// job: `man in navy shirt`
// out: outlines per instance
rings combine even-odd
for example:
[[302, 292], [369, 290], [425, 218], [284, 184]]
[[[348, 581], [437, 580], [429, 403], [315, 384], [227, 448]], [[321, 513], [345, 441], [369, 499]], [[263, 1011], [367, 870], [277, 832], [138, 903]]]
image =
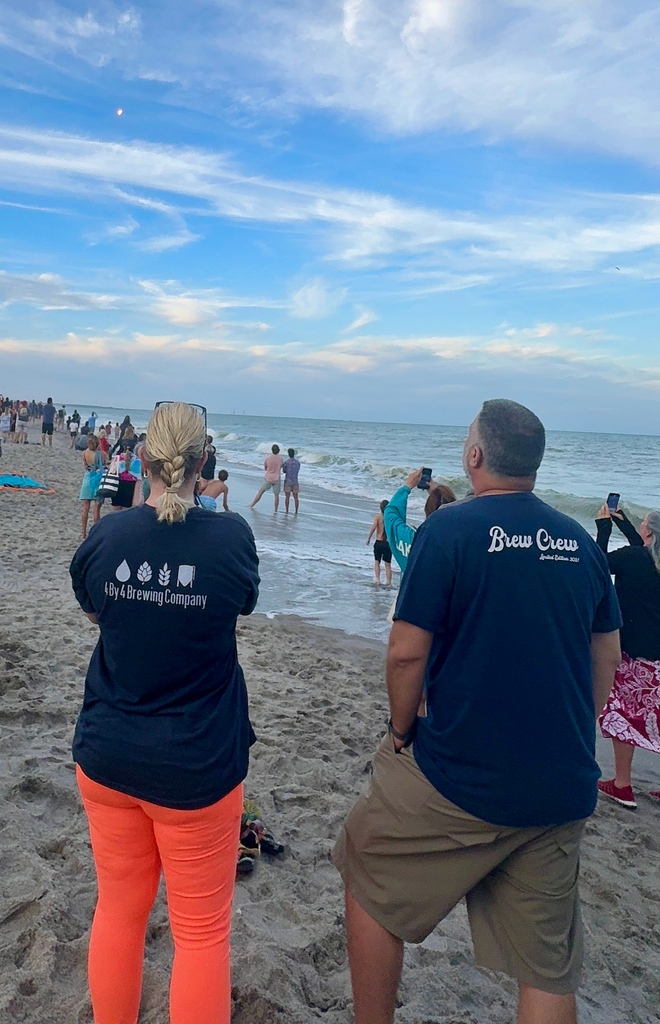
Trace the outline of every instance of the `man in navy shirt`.
[[[352, 809], [333, 854], [346, 886], [346, 913], [356, 1024], [393, 1024], [404, 941], [421, 942], [465, 895], [478, 964], [512, 975], [519, 983], [519, 1024], [576, 1024], [575, 998], [582, 958], [582, 933], [577, 882], [581, 833], [596, 804], [599, 771], [595, 759], [595, 720], [607, 698], [620, 657], [619, 640], [620, 614], [605, 558], [586, 532], [573, 520], [544, 504], [532, 493], [545, 445], [544, 427], [533, 413], [513, 401], [487, 401], [468, 432], [463, 461], [476, 496], [470, 503], [445, 507], [428, 518], [416, 534], [398, 599], [388, 652], [387, 681], [391, 712], [389, 731], [375, 756], [371, 786]], [[416, 717], [425, 684], [428, 717]]]

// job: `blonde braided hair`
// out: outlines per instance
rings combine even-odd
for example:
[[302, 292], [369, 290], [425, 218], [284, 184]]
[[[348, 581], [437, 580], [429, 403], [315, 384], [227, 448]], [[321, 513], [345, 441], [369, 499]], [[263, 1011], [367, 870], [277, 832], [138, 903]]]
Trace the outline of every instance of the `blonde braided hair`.
[[170, 524], [183, 521], [187, 512], [194, 504], [194, 498], [185, 499], [180, 496], [179, 491], [184, 482], [189, 479], [204, 454], [206, 439], [206, 431], [203, 417], [194, 409], [182, 401], [158, 406], [154, 411], [148, 424], [144, 452], [145, 458], [149, 463], [152, 476], [159, 477], [165, 485], [165, 492], [156, 503], [158, 521]]

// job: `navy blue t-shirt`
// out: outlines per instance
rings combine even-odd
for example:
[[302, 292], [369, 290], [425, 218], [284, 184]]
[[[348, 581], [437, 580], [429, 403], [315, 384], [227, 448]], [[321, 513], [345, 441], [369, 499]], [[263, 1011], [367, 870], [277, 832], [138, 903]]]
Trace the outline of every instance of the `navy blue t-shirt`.
[[605, 556], [577, 522], [553, 509], [529, 492], [480, 497], [459, 507], [446, 506], [429, 517], [416, 533], [394, 616], [434, 634], [426, 673], [428, 717], [419, 719], [414, 754], [421, 771], [442, 795], [474, 816], [494, 824], [516, 827], [543, 827], [588, 817], [595, 809], [599, 771], [595, 758], [595, 716], [590, 645], [592, 633], [607, 633], [621, 628], [621, 617]]
[[155, 508], [144, 505], [103, 518], [76, 552], [70, 568], [74, 592], [83, 610], [97, 616], [101, 633], [87, 672], [83, 707], [75, 730], [73, 758], [92, 780], [138, 798], [170, 808], [193, 809], [209, 806], [230, 792], [247, 775], [249, 747], [255, 739], [248, 715], [245, 681], [237, 657], [235, 630], [237, 615], [250, 613], [256, 604], [259, 584], [258, 561], [253, 534], [244, 519], [232, 513], [220, 516], [196, 506], [181, 524], [158, 523]]

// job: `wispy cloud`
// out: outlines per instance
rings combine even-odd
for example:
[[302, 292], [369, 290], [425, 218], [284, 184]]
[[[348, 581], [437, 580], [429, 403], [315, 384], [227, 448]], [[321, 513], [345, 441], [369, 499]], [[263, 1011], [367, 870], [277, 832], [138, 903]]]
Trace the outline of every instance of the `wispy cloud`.
[[[447, 374], [497, 373], [529, 380], [530, 385], [551, 379], [559, 390], [567, 383], [598, 380], [639, 390], [639, 394], [660, 392], [660, 359], [651, 360], [632, 354], [619, 354], [605, 347], [579, 348], [575, 337], [585, 331], [572, 325], [542, 323], [520, 328], [506, 328], [481, 336], [368, 336], [337, 341], [319, 350], [312, 342], [285, 345], [257, 344], [230, 337], [217, 338], [181, 333], [164, 335], [142, 333], [85, 335], [73, 332], [51, 340], [22, 340], [10, 337], [0, 338], [0, 352], [88, 362], [115, 363], [119, 356], [137, 364], [156, 350], [160, 359], [180, 361], [204, 355], [206, 368], [212, 367], [207, 358], [217, 356], [220, 366], [240, 367], [243, 372], [270, 369], [291, 379], [306, 372], [334, 377], [377, 374], [394, 382], [407, 373], [430, 388], [440, 389], [448, 383]], [[186, 371], [192, 378], [198, 370], [192, 362]]]
[[103, 310], [116, 308], [121, 303], [117, 296], [72, 290], [60, 276], [52, 273], [43, 273], [31, 275], [16, 274], [0, 271], [0, 300], [4, 305], [19, 304], [33, 305], [43, 310]]
[[347, 332], [351, 332], [369, 324], [375, 322], [379, 319], [378, 315], [369, 310], [363, 310], [344, 330]]
[[341, 304], [345, 299], [346, 291], [332, 288], [321, 278], [317, 277], [308, 281], [293, 293], [291, 297], [290, 312], [293, 317], [300, 319], [322, 319], [332, 314]]
[[[149, 280], [140, 280], [140, 286], [152, 299], [148, 309], [150, 313], [165, 320], [176, 326], [188, 327], [212, 323], [224, 310], [245, 308], [286, 309], [288, 304], [285, 300], [254, 297], [231, 296], [216, 289], [184, 290], [174, 282], [169, 282], [165, 285]], [[261, 331], [269, 325], [259, 323], [254, 326]]]
[[73, 13], [69, 7], [45, 0], [25, 0], [20, 9], [6, 3], [0, 13], [0, 41], [17, 51], [71, 70], [71, 59], [96, 68], [113, 62], [127, 78], [176, 84], [176, 103], [199, 104], [200, 96], [221, 94], [234, 106], [261, 116], [309, 106], [370, 119], [386, 132], [409, 133], [443, 128], [482, 133], [487, 139], [542, 138], [639, 157], [657, 163], [660, 117], [655, 100], [657, 55], [660, 38], [660, 10], [655, 0], [615, 3], [610, 0], [550, 0], [340, 0], [296, 0], [268, 5], [252, 0], [237, 5], [227, 0], [204, 6], [204, 17], [191, 19], [176, 0], [164, 0], [155, 7], [140, 9], [107, 1], [101, 8]]
[[[520, 202], [506, 213], [489, 215], [406, 204], [384, 194], [258, 177], [239, 170], [225, 155], [188, 147], [104, 142], [65, 134], [0, 127], [0, 184], [16, 189], [81, 196], [91, 203], [124, 196], [127, 203], [140, 204], [162, 212], [177, 224], [176, 230], [150, 243], [158, 250], [194, 240], [175, 204], [192, 198], [203, 203], [205, 215], [263, 224], [325, 229], [328, 257], [356, 266], [383, 266], [405, 257], [412, 266], [434, 259], [437, 279], [425, 287], [432, 292], [474, 286], [491, 275], [518, 268], [579, 273], [610, 265], [615, 257], [645, 255], [660, 245], [660, 195], [591, 195], [564, 192], [533, 203]], [[126, 192], [127, 188], [148, 190], [153, 195], [139, 196]]]
[[386, 131], [408, 133], [444, 127], [451, 130], [483, 132], [489, 138], [542, 138], [641, 157], [657, 164], [660, 120], [655, 97], [657, 54], [660, 41], [660, 10], [654, 0], [636, 0], [622, 5], [606, 0], [551, 0], [409, 0], [323, 0], [311, 5], [302, 0], [259, 9], [261, 17], [249, 17], [256, 4], [248, 0], [242, 7], [242, 31], [225, 32], [223, 42], [263, 62], [254, 76], [256, 85], [266, 79], [279, 89], [280, 103], [301, 107], [315, 106], [369, 118]]
[[128, 5], [116, 6], [108, 0], [95, 11], [89, 9], [79, 14], [64, 6], [47, 0], [38, 3], [29, 0], [19, 8], [11, 4], [0, 8], [0, 41], [7, 47], [32, 58], [46, 60], [65, 54], [97, 67], [102, 67], [115, 57], [121, 55], [125, 60], [135, 56], [135, 50], [129, 45], [139, 40], [141, 21], [139, 11]]
[[168, 251], [180, 248], [193, 242], [199, 240], [202, 236], [191, 232], [187, 227], [183, 227], [172, 234], [168, 234], [155, 236], [139, 244], [139, 248], [146, 252], [159, 253]]

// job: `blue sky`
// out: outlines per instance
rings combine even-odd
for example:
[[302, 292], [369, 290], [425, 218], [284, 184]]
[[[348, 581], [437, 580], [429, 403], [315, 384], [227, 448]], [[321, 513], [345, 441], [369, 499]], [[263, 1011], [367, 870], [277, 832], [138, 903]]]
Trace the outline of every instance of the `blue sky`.
[[164, 396], [200, 401], [215, 411], [465, 424], [486, 397], [511, 396], [535, 408], [550, 427], [658, 433], [660, 272], [660, 70], [660, 4], [642, 0], [305, 0], [61, 4], [27, 0], [0, 8], [0, 392], [70, 401], [143, 407]]

